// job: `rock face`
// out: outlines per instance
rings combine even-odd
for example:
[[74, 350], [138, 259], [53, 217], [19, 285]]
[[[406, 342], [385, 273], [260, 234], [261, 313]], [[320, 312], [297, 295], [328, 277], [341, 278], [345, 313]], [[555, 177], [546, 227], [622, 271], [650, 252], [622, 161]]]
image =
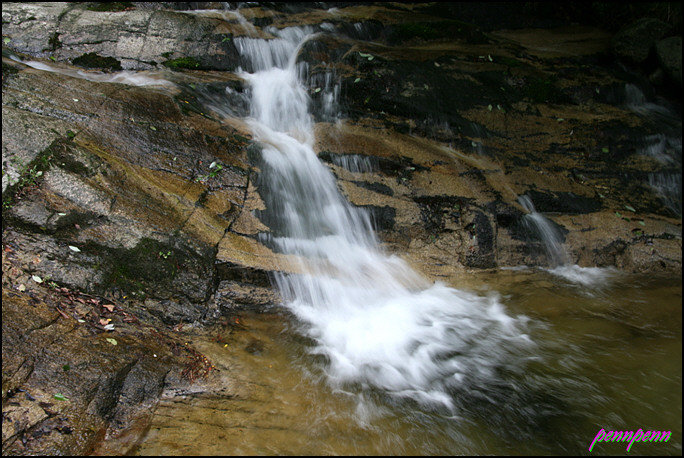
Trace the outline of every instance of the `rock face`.
[[[184, 328], [199, 328], [246, 308], [258, 310], [280, 301], [268, 278], [273, 271], [296, 269], [296, 263], [259, 242], [271, 222], [259, 219], [265, 207], [259, 186], [259, 149], [245, 125], [248, 87], [235, 71], [244, 68], [234, 38], [247, 35], [269, 38], [269, 27], [309, 26], [319, 32], [299, 50], [316, 120], [316, 149], [350, 202], [369, 211], [388, 250], [401, 255], [427, 275], [439, 279], [463, 270], [547, 264], [543, 241], [526, 231], [518, 197], [526, 194], [563, 235], [569, 259], [583, 266], [613, 266], [633, 272], [681, 272], [681, 106], [654, 105], [650, 87], [613, 60], [618, 38], [598, 29], [581, 26], [528, 29], [498, 28], [490, 14], [459, 9], [435, 10], [435, 5], [340, 5], [331, 11], [296, 5], [288, 11], [253, 5], [238, 12], [219, 10], [220, 4], [205, 4], [206, 10], [190, 11], [189, 4], [23, 3], [3, 3], [3, 454], [85, 454], [105, 438], [134, 442], [163, 386], [187, 384], [211, 372], [211, 364], [182, 340]], [[681, 81], [681, 38], [657, 36], [652, 41], [670, 78]], [[460, 17], [487, 18], [486, 26], [461, 21]]]

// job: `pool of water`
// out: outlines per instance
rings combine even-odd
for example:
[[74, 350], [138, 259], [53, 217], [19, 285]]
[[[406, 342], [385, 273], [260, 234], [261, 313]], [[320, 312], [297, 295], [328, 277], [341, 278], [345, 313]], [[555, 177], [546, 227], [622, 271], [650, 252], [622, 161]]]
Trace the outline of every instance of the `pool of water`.
[[[156, 410], [150, 428], [135, 452], [139, 455], [307, 455], [524, 454], [603, 454], [682, 455], [682, 296], [681, 279], [653, 278], [611, 272], [590, 272], [595, 281], [578, 282], [574, 277], [544, 270], [523, 268], [460, 276], [451, 286], [466, 289], [482, 296], [496, 294], [510, 316], [527, 317], [528, 334], [533, 344], [523, 355], [514, 355], [494, 366], [481, 362], [492, 371], [491, 377], [477, 377], [450, 388], [454, 409], [421, 404], [412, 398], [403, 399], [366, 384], [329, 384], [327, 357], [313, 352], [316, 346], [290, 311], [276, 307], [269, 313], [235, 315], [238, 323], [220, 327], [193, 338], [193, 344], [219, 368], [206, 388], [165, 396]], [[587, 449], [600, 429], [621, 431], [654, 430], [672, 432], [668, 442], [634, 443], [629, 453], [623, 443], [597, 443], [591, 453]]]

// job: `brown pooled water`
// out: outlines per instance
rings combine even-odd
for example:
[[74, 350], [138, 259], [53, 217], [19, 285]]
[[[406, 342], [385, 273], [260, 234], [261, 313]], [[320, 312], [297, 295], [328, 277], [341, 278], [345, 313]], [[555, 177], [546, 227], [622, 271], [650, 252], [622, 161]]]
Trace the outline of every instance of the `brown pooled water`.
[[[429, 408], [409, 398], [402, 399], [361, 383], [335, 387], [328, 384], [326, 357], [310, 354], [315, 342], [300, 333], [300, 324], [287, 311], [276, 308], [269, 315], [242, 314], [239, 325], [227, 334], [219, 329], [210, 337], [192, 340], [220, 370], [215, 376], [218, 382], [211, 390], [165, 397], [157, 409], [151, 427], [137, 450], [137, 455], [320, 455], [509, 454], [588, 454], [588, 448], [599, 430], [670, 430], [673, 436], [665, 443], [634, 443], [629, 453], [643, 455], [681, 455], [682, 396], [681, 279], [658, 279], [617, 273], [597, 287], [580, 286], [542, 270], [526, 269], [470, 275], [461, 279], [462, 286], [483, 296], [497, 290], [509, 314], [529, 317], [529, 336], [535, 346], [523, 363], [499, 364], [489, 380], [482, 379], [482, 387], [470, 383], [452, 390], [455, 409]], [[591, 454], [627, 454], [625, 443], [596, 443]]]

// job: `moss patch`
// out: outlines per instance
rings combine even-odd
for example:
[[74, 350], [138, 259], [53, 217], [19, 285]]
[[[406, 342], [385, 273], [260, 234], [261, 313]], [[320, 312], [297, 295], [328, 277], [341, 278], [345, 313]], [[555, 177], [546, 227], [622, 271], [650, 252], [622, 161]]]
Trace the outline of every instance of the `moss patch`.
[[120, 62], [112, 57], [104, 57], [100, 56], [96, 53], [86, 53], [79, 57], [75, 58], [72, 62], [73, 64], [81, 67], [90, 69], [94, 68], [115, 71], [123, 70], [122, 69]]
[[180, 58], [168, 60], [162, 63], [165, 66], [173, 70], [191, 69], [195, 70], [200, 69], [201, 65], [197, 59], [193, 57], [182, 57]]
[[134, 8], [136, 6], [131, 2], [97, 2], [87, 7], [88, 11], [107, 12], [118, 12], [123, 11]]
[[469, 43], [487, 43], [488, 41], [486, 37], [479, 28], [474, 25], [454, 20], [445, 20], [447, 21], [427, 22], [422, 22], [398, 24], [391, 27], [387, 35], [387, 39], [390, 44], [397, 44], [411, 40], [417, 39], [427, 41], [445, 39], [463, 39]]
[[19, 169], [19, 177], [16, 181], [10, 184], [3, 194], [2, 198], [3, 206], [3, 210], [11, 208], [17, 199], [29, 192], [42, 178], [44, 174], [52, 165], [56, 152], [68, 147], [67, 145], [71, 142], [71, 138], [59, 138], [55, 140], [32, 161]]
[[15, 67], [11, 65], [5, 64], [3, 61], [2, 68], [2, 84], [4, 87], [7, 78], [12, 75], [16, 74], [19, 70]]
[[561, 103], [566, 101], [567, 97], [565, 97], [560, 89], [556, 85], [556, 78], [552, 77], [546, 78], [537, 78], [530, 80], [524, 89], [526, 97], [530, 98], [534, 103], [543, 103], [547, 102], [556, 103]]
[[104, 287], [116, 286], [122, 290], [131, 294], [142, 295], [150, 289], [157, 292], [164, 291], [170, 292], [172, 283], [183, 260], [181, 253], [171, 245], [147, 238], [143, 238], [133, 249], [112, 249], [109, 256], [105, 256], [110, 266], [102, 266], [105, 272]]

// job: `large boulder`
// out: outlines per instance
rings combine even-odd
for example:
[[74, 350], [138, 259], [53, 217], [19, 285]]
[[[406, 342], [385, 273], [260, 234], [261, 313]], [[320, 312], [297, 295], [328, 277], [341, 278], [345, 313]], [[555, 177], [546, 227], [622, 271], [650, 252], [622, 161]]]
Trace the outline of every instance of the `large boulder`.
[[643, 18], [623, 27], [613, 38], [611, 44], [614, 53], [620, 57], [632, 63], [640, 64], [646, 61], [650, 54], [656, 42], [665, 36], [670, 29], [670, 25], [664, 22], [654, 18]]
[[674, 36], [658, 41], [655, 46], [656, 55], [660, 64], [664, 71], [673, 83], [675, 83], [681, 91], [682, 81], [682, 36]]

